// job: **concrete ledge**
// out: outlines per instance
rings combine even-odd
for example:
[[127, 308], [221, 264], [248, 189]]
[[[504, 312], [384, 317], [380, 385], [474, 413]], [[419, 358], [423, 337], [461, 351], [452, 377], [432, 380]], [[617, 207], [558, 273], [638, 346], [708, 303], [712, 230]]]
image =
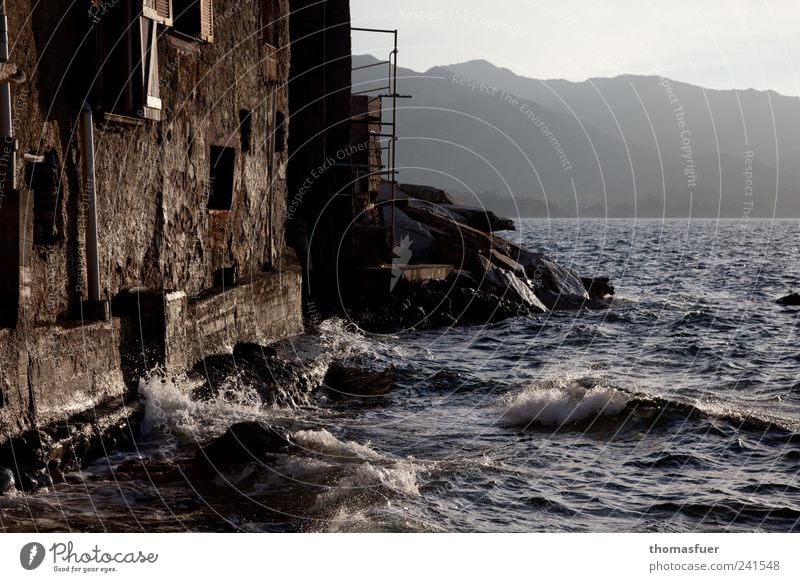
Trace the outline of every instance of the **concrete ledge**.
[[120, 336], [120, 320], [90, 323], [83, 325], [38, 327], [28, 331], [26, 335], [27, 353], [22, 353], [21, 358], [27, 357], [28, 381], [32, 397], [35, 419], [38, 424], [46, 424], [89, 409], [99, 404], [124, 394], [126, 389], [120, 366], [119, 340]]
[[119, 340], [120, 336], [120, 321], [114, 321], [35, 327], [24, 329], [0, 331], [3, 347], [0, 351], [0, 384], [3, 394], [0, 409], [0, 436], [17, 433], [30, 427], [55, 422], [84, 411], [124, 394], [126, 387], [120, 366]]
[[[260, 273], [250, 278], [244, 278], [239, 286], [223, 291], [210, 292], [191, 298], [183, 306], [181, 298], [177, 298], [173, 309], [167, 304], [167, 329], [171, 331], [167, 341], [167, 352], [173, 354], [186, 354], [187, 360], [170, 359], [168, 368], [175, 367], [186, 369], [208, 356], [229, 353], [237, 343], [267, 343], [303, 332], [301, 288], [301, 273], [299, 267], [272, 273]], [[180, 329], [179, 317], [185, 321], [185, 335]]]

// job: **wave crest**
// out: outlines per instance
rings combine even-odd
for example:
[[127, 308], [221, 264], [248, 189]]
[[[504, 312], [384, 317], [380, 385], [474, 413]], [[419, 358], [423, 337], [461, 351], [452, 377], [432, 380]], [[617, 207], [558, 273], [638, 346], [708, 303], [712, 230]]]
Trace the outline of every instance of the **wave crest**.
[[628, 396], [616, 389], [601, 385], [585, 388], [575, 385], [568, 385], [564, 382], [554, 381], [543, 384], [535, 384], [527, 387], [520, 392], [503, 397], [502, 405], [506, 408], [499, 420], [500, 426], [513, 427], [526, 427], [531, 425], [556, 426], [579, 423], [600, 417], [617, 415], [626, 409], [630, 400]]

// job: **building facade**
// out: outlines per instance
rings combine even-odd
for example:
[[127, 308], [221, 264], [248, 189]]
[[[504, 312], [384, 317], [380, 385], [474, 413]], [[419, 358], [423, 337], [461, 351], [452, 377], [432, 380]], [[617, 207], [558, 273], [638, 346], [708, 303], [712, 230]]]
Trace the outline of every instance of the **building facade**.
[[34, 0], [6, 3], [9, 59], [28, 79], [4, 85], [11, 97], [1, 104], [11, 124], [4, 128], [0, 212], [0, 436], [50, 422], [128, 393], [141, 373], [154, 367], [183, 372], [205, 356], [223, 352], [240, 341], [270, 341], [302, 331], [300, 267], [286, 241], [290, 55], [289, 0]]

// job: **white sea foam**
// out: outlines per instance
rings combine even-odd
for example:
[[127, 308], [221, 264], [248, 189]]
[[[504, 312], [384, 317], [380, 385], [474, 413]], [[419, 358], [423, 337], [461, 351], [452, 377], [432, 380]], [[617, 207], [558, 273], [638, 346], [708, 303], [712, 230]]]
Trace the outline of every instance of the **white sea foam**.
[[350, 498], [363, 492], [374, 491], [390, 492], [410, 496], [418, 496], [417, 474], [415, 469], [411, 463], [399, 462], [388, 466], [381, 466], [369, 463], [351, 466], [346, 474], [335, 483], [317, 496], [316, 508], [320, 509], [339, 504], [343, 500]]
[[145, 413], [142, 425], [142, 431], [145, 436], [160, 432], [168, 442], [172, 439], [184, 441], [205, 440], [221, 434], [231, 425], [237, 422], [260, 419], [265, 415], [257, 391], [240, 388], [236, 390], [222, 391], [218, 397], [207, 401], [194, 400], [191, 396], [191, 392], [197, 385], [185, 377], [166, 379], [153, 375], [146, 380], [140, 380], [139, 393], [144, 397]]
[[606, 386], [598, 385], [588, 389], [572, 384], [568, 381], [553, 381], [542, 384], [535, 384], [527, 387], [520, 392], [506, 396], [501, 403], [505, 408], [498, 424], [505, 426], [525, 426], [532, 424], [555, 426], [583, 421], [605, 415], [616, 415], [623, 411], [629, 402], [629, 398], [618, 390]]
[[294, 443], [305, 450], [333, 457], [340, 461], [347, 460], [382, 460], [384, 457], [372, 449], [368, 444], [360, 444], [353, 441], [342, 441], [333, 436], [328, 430], [304, 430], [293, 433], [290, 438]]

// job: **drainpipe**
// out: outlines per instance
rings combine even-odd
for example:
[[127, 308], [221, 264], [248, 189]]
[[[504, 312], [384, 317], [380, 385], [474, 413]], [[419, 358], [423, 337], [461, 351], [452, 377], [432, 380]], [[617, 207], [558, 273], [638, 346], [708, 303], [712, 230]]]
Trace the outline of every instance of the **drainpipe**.
[[[0, 133], [3, 139], [3, 154], [7, 161], [7, 174], [11, 174], [6, 184], [6, 189], [16, 190], [16, 147], [14, 140], [10, 83], [0, 83]], [[0, 62], [7, 62], [9, 58], [8, 23], [6, 9], [6, 1], [2, 0], [0, 4]]]
[[95, 159], [93, 113], [89, 104], [85, 101], [81, 114], [81, 133], [83, 156], [83, 163], [85, 190], [83, 194], [87, 214], [86, 235], [87, 282], [89, 302], [100, 302], [101, 298], [100, 291], [100, 275], [98, 245], [98, 233], [95, 176]]

